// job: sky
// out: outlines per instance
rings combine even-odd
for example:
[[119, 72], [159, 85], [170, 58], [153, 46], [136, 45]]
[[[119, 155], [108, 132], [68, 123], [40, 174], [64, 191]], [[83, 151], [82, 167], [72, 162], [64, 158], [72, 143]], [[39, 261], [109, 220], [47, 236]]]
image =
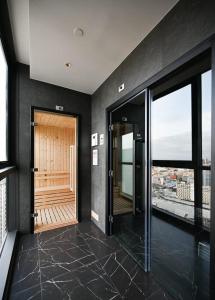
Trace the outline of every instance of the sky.
[[[188, 85], [172, 93], [158, 99], [152, 103], [152, 159], [157, 160], [192, 160], [192, 152], [191, 107], [191, 85]], [[206, 157], [210, 159], [210, 139], [211, 117], [210, 119], [211, 108], [210, 104], [211, 100], [211, 72], [209, 71], [202, 75], [202, 107], [203, 115], [202, 113], [203, 133], [203, 157]]]
[[211, 88], [212, 84], [211, 79], [212, 81], [211, 75], [211, 71], [208, 71], [202, 75], [202, 112], [203, 110], [202, 119], [202, 134], [203, 144], [202, 149], [204, 159], [207, 156], [210, 160], [211, 158], [211, 131]]

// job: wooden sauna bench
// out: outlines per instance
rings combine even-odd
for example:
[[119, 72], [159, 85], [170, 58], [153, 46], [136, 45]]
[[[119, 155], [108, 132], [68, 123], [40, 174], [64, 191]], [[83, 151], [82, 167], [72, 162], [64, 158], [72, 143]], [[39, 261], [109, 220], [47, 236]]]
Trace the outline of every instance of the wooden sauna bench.
[[68, 187], [69, 183], [69, 177], [70, 175], [68, 171], [39, 171], [35, 173], [35, 183], [36, 191], [43, 191], [56, 189], [63, 189], [64, 187]]
[[40, 191], [35, 191], [35, 212], [39, 215], [35, 219], [35, 232], [39, 232], [52, 229], [77, 223], [76, 216], [76, 208], [75, 193], [71, 191], [67, 188], [68, 189], [63, 189]]

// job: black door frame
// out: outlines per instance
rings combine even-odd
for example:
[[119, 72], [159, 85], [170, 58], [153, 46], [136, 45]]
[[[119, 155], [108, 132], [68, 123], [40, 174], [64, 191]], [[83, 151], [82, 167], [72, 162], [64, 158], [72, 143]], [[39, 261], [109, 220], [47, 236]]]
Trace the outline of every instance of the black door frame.
[[112, 113], [127, 104], [133, 101], [137, 97], [141, 95], [145, 96], [145, 114], [144, 118], [145, 122], [145, 136], [144, 138], [146, 163], [145, 166], [145, 172], [144, 181], [146, 197], [145, 198], [145, 221], [144, 228], [146, 240], [145, 241], [145, 249], [146, 253], [145, 258], [145, 271], [150, 271], [150, 250], [151, 228], [151, 219], [150, 221], [151, 213], [151, 146], [149, 141], [151, 141], [151, 118], [150, 120], [151, 112], [151, 96], [148, 89], [143, 89], [143, 90], [126, 100], [122, 103], [112, 109], [107, 110], [108, 131], [107, 133], [108, 139], [107, 152], [108, 156], [107, 163], [107, 188], [106, 211], [106, 234], [111, 235], [113, 234], [113, 162], [112, 139], [112, 133], [113, 129], [112, 118]]
[[31, 229], [31, 233], [34, 233], [34, 170], [34, 145], [34, 114], [36, 111], [40, 111], [45, 113], [53, 113], [59, 115], [63, 115], [76, 118], [77, 122], [76, 129], [76, 138], [77, 160], [76, 162], [77, 166], [76, 173], [76, 217], [78, 222], [80, 222], [81, 218], [80, 196], [80, 190], [79, 185], [80, 181], [79, 178], [80, 152], [79, 146], [80, 144], [80, 115], [78, 114], [73, 113], [65, 111], [60, 111], [41, 107], [33, 106], [31, 106], [31, 123], [30, 121], [31, 128], [30, 137], [31, 135], [30, 155], [31, 159], [30, 160], [31, 181], [30, 185], [31, 185], [30, 191], [31, 207], [30, 221]]

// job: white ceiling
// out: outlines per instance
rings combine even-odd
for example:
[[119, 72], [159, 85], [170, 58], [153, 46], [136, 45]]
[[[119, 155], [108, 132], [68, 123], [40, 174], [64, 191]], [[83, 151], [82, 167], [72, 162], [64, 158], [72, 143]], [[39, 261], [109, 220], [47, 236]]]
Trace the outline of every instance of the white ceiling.
[[[173, 0], [60, 0], [8, 0], [8, 3], [16, 53], [18, 61], [30, 65], [30, 74], [31, 78], [87, 93], [92, 94], [122, 62], [142, 40], [159, 22], [178, 1]], [[81, 27], [84, 31], [84, 37], [74, 36], [73, 31], [74, 27]], [[66, 61], [72, 64], [71, 68], [65, 68]]]

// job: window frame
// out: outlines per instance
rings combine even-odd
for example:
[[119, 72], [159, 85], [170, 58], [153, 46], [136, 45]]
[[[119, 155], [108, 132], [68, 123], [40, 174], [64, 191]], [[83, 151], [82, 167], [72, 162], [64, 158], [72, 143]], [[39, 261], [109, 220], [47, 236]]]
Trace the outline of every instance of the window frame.
[[10, 137], [9, 114], [9, 107], [10, 109], [9, 100], [9, 88], [10, 82], [9, 78], [10, 74], [10, 66], [9, 62], [2, 38], [0, 37], [0, 49], [1, 47], [5, 58], [5, 59], [7, 66], [7, 72], [6, 93], [6, 152], [7, 160], [3, 161], [0, 161], [0, 169], [2, 169], [13, 164], [11, 162], [10, 147]]
[[[207, 231], [211, 229], [206, 227], [205, 227], [202, 221], [202, 210], [203, 206], [202, 191], [203, 190], [202, 186], [203, 170], [211, 170], [211, 166], [204, 166], [202, 162], [202, 94], [201, 75], [210, 70], [211, 70], [211, 66], [206, 63], [205, 67], [201, 67], [197, 72], [195, 71], [190, 77], [183, 80], [180, 75], [180, 71], [172, 77], [169, 84], [168, 79], [160, 84], [162, 86], [161, 91], [155, 94], [154, 92], [159, 85], [159, 84], [151, 88], [151, 94], [152, 108], [153, 106], [153, 102], [173, 92], [190, 84], [191, 86], [191, 114], [192, 158], [191, 160], [152, 160], [152, 167], [163, 167], [191, 169], [194, 171], [194, 225], [198, 228], [202, 228]], [[164, 213], [173, 217], [181, 220], [181, 218], [171, 212], [165, 211]], [[185, 219], [183, 221], [187, 223], [191, 223]], [[156, 210], [156, 208], [152, 204], [152, 208]], [[194, 70], [196, 67], [194, 64]]]
[[[12, 98], [15, 94], [15, 87], [14, 58], [13, 53], [9, 50], [8, 46], [8, 42], [7, 38], [2, 30], [0, 25], [0, 46], [2, 49], [5, 59], [7, 67], [6, 98], [6, 151], [7, 161], [0, 161], [0, 180], [6, 178], [7, 183], [6, 192], [7, 197], [6, 200], [6, 232], [0, 253], [0, 264], [2, 264], [3, 257], [5, 257], [5, 247], [9, 251], [13, 249], [8, 249], [8, 245], [11, 241], [8, 241], [8, 236], [15, 238], [16, 234], [14, 226], [16, 222], [16, 213], [11, 213], [11, 207], [12, 198], [16, 206], [16, 198], [10, 196], [14, 193], [15, 175], [16, 170], [15, 163], [15, 159], [16, 155], [15, 150], [15, 141], [16, 137], [15, 132], [15, 113], [14, 104], [12, 108]], [[15, 217], [15, 222], [11, 221], [11, 216]], [[9, 176], [12, 175], [13, 179]]]

